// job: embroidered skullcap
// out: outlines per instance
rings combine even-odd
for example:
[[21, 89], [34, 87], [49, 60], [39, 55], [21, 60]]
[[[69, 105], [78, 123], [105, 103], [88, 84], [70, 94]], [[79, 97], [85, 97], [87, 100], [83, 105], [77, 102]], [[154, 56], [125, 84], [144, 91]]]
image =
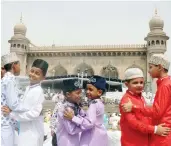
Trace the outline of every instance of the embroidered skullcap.
[[144, 77], [142, 70], [138, 68], [129, 68], [125, 71], [124, 76], [125, 76], [124, 79], [127, 80], [134, 79], [135, 78]]
[[15, 52], [11, 52], [11, 53], [4, 55], [1, 57], [1, 66], [7, 65], [8, 64], [19, 61], [19, 59], [16, 54]]
[[170, 63], [166, 56], [163, 54], [156, 54], [152, 55], [149, 61], [150, 64], [159, 65], [159, 64], [164, 68], [168, 70], [169, 70]]

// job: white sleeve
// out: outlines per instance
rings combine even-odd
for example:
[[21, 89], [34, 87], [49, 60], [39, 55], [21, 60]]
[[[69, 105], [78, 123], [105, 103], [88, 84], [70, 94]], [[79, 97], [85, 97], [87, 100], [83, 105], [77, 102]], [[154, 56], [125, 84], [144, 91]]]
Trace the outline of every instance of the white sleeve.
[[12, 117], [18, 121], [31, 121], [37, 119], [40, 115], [43, 108], [43, 105], [42, 105], [44, 97], [43, 93], [40, 93], [37, 104], [34, 105], [36, 106], [34, 106], [28, 111], [19, 113], [17, 112], [11, 112], [10, 115]]
[[19, 100], [17, 92], [16, 93], [17, 88], [16, 83], [12, 80], [8, 82], [6, 88], [6, 93], [7, 105], [12, 111], [19, 112], [28, 111], [28, 109], [27, 109], [20, 104], [19, 105]]
[[16, 85], [14, 81], [12, 80], [10, 80], [7, 84], [6, 89], [6, 93], [7, 105], [10, 109], [15, 111], [18, 105], [19, 105], [18, 96], [17, 92], [16, 91]]

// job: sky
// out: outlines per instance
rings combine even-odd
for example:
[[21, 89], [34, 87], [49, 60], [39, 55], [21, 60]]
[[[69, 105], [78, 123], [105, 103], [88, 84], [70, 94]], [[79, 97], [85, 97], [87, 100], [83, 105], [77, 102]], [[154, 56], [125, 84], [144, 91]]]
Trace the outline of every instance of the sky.
[[[8, 53], [10, 47], [8, 41], [13, 35], [13, 28], [16, 24], [20, 22], [20, 17], [22, 12], [22, 20], [25, 25], [27, 29], [26, 37], [34, 44], [38, 46], [50, 46], [54, 43], [56, 45], [102, 45], [117, 44], [147, 44], [144, 40], [149, 31], [149, 20], [153, 17], [155, 12], [155, 8], [157, 8], [158, 14], [164, 21], [164, 31], [167, 35], [171, 37], [171, 2], [153, 2], [155, 1], [147, 2], [127, 2], [107, 1], [109, 2], [101, 1], [95, 1], [67, 2], [54, 1], [48, 2], [47, 1], [41, 2], [14, 2], [2, 2], [1, 19], [1, 55]], [[167, 43], [167, 51], [166, 53], [171, 62], [171, 39], [169, 39]], [[171, 75], [171, 68], [169, 72]]]

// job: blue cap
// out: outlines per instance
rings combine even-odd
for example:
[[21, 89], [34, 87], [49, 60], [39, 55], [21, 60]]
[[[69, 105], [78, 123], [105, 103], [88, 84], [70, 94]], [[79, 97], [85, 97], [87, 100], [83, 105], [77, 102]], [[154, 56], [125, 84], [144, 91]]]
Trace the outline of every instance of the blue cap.
[[100, 76], [95, 75], [90, 78], [89, 79], [89, 84], [91, 84], [97, 88], [98, 89], [100, 89], [104, 91], [106, 90], [106, 82], [105, 78], [104, 78]]
[[64, 92], [71, 92], [76, 90], [81, 89], [81, 84], [80, 80], [76, 79], [65, 79], [67, 80], [63, 80], [64, 90], [63, 88]]

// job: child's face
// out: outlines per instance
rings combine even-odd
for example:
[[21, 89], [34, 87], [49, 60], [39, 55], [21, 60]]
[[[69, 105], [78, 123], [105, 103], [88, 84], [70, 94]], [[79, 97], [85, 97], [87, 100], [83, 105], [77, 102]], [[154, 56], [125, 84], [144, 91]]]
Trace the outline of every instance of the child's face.
[[6, 72], [7, 71], [3, 68], [5, 67], [1, 67], [1, 78], [3, 78], [3, 77]]
[[101, 96], [102, 94], [102, 90], [97, 89], [96, 87], [91, 84], [87, 84], [87, 89], [86, 94], [89, 99], [94, 99]]
[[40, 83], [40, 81], [44, 79], [44, 77], [41, 69], [40, 68], [32, 67], [29, 73], [29, 78], [32, 85], [35, 84]]
[[134, 78], [136, 79], [131, 79], [130, 81], [125, 83], [125, 84], [128, 88], [129, 91], [133, 92], [133, 93], [138, 95], [141, 94], [144, 88], [144, 78]]
[[148, 71], [151, 77], [154, 78], [158, 78], [160, 74], [160, 70], [161, 70], [159, 65], [149, 64], [149, 70]]
[[67, 92], [67, 99], [73, 103], [77, 103], [78, 104], [80, 102], [82, 90], [80, 89], [70, 92]]
[[18, 63], [13, 63], [12, 67], [15, 75], [17, 76], [20, 75], [20, 62], [16, 62]]

